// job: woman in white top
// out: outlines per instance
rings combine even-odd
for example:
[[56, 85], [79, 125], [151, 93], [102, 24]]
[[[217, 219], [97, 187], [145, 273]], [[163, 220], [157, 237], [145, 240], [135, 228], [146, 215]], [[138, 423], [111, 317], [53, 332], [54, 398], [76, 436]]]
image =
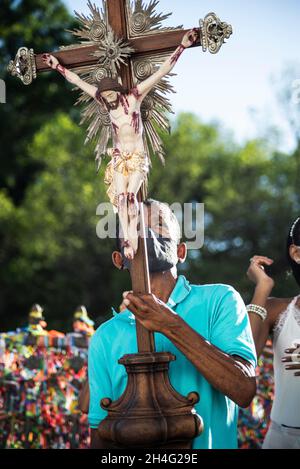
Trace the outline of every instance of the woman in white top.
[[[247, 274], [250, 280], [256, 284], [255, 292], [250, 305], [247, 306], [258, 357], [262, 353], [270, 334], [273, 338], [275, 395], [271, 413], [271, 423], [263, 445], [263, 449], [300, 449], [300, 295], [290, 298], [279, 298], [269, 297], [274, 285], [273, 279], [266, 274], [264, 267], [272, 264], [273, 260], [263, 256], [253, 256]], [[300, 286], [300, 216], [292, 225], [289, 232], [287, 242], [287, 258], [298, 286]]]

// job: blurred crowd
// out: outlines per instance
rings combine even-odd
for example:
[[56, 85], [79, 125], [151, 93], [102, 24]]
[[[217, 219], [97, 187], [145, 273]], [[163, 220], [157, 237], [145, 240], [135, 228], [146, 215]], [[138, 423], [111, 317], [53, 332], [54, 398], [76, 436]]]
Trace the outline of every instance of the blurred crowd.
[[0, 334], [0, 448], [87, 448], [89, 444], [89, 434], [87, 418], [80, 411], [78, 407], [79, 394], [87, 373], [87, 357], [89, 340], [94, 331], [94, 323], [89, 317], [85, 306], [79, 306], [73, 314], [73, 331], [67, 334], [52, 330], [47, 330], [47, 324], [40, 305], [34, 304], [29, 313], [27, 326], [10, 332]]
[[257, 379], [257, 393], [248, 409], [240, 409], [239, 414], [238, 433], [240, 449], [259, 449], [261, 448], [267, 432], [270, 422], [270, 417], [272, 405], [274, 398], [274, 382], [273, 359], [273, 353], [271, 341], [268, 341], [266, 346], [262, 354], [259, 359], [258, 366], [256, 371]]
[[[90, 443], [89, 429], [86, 415], [79, 410], [79, 400], [80, 392], [87, 376], [87, 364], [89, 340], [94, 331], [94, 323], [90, 318], [84, 306], [78, 306], [73, 315], [73, 331], [65, 334], [55, 330], [48, 330], [42, 307], [35, 303], [29, 313], [27, 326], [13, 331], [0, 334], [0, 448], [88, 448]], [[259, 361], [257, 395], [248, 409], [241, 409], [239, 419], [239, 447], [243, 449], [260, 448], [268, 428], [270, 413], [274, 390], [271, 344], [269, 342]]]

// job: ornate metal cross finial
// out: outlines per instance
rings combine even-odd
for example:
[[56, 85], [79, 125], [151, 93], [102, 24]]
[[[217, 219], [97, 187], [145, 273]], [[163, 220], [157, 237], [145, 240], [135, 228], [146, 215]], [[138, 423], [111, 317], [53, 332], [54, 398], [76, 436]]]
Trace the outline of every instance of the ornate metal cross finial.
[[225, 42], [225, 39], [229, 39], [233, 32], [232, 26], [229, 24], [220, 20], [215, 13], [211, 12], [204, 17], [206, 18], [200, 20], [200, 39], [203, 51], [206, 52], [208, 48], [210, 53], [214, 54], [218, 53], [220, 49]]
[[20, 78], [23, 84], [27, 85], [31, 84], [36, 77], [36, 67], [33, 49], [28, 49], [25, 47], [21, 47], [18, 51], [14, 60], [11, 60], [8, 66], [8, 71], [14, 76]]

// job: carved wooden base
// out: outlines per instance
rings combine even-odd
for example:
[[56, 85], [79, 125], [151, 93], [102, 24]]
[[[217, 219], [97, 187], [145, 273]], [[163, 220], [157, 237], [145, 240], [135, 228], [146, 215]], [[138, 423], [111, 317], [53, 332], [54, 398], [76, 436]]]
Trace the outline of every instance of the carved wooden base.
[[195, 392], [190, 392], [186, 398], [178, 393], [171, 385], [168, 374], [169, 362], [175, 360], [175, 356], [168, 352], [146, 352], [136, 354], [124, 355], [118, 362], [124, 365], [128, 374], [127, 386], [122, 396], [117, 400], [113, 402], [108, 398], [102, 398], [101, 407], [108, 411], [108, 415], [100, 424], [98, 428], [101, 439], [107, 441], [107, 448], [112, 449], [136, 448], [183, 449], [190, 449], [194, 438], [203, 432], [203, 423], [201, 417], [197, 415], [194, 406], [199, 400], [199, 395]]

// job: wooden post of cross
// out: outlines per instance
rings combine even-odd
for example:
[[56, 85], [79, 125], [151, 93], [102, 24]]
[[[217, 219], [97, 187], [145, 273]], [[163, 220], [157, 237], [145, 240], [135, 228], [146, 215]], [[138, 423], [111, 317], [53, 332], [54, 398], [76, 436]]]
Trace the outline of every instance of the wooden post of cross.
[[[138, 250], [131, 264], [130, 275], [131, 273], [132, 290], [137, 293], [150, 293], [151, 290], [150, 283], [146, 241], [145, 237], [139, 237], [139, 241]], [[126, 8], [126, 3], [122, 0], [108, 0], [107, 7], [108, 22], [118, 37], [127, 39]], [[154, 337], [153, 333], [144, 328], [139, 321], [136, 321], [137, 347], [139, 352], [154, 352], [155, 348]], [[122, 82], [127, 89], [131, 89], [134, 85], [133, 81], [132, 70], [130, 66], [122, 65], [120, 71]], [[140, 203], [140, 232], [143, 233], [145, 229], [144, 211]], [[143, 203], [141, 190], [138, 195], [138, 201]]]

